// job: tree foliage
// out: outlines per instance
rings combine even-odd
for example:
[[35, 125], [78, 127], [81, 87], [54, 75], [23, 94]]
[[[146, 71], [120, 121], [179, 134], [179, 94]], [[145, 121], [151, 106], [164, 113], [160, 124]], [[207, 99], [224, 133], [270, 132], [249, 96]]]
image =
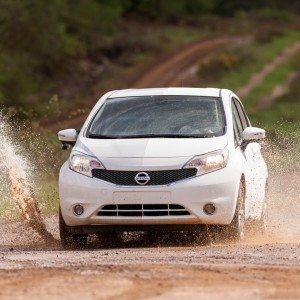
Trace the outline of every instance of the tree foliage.
[[108, 53], [107, 45], [103, 46], [107, 40], [113, 41], [126, 30], [126, 24], [128, 17], [150, 22], [154, 21], [162, 24], [183, 22], [191, 19], [196, 20], [206, 14], [218, 14], [222, 16], [234, 16], [235, 11], [257, 9], [263, 7], [299, 10], [299, 0], [282, 1], [276, 0], [254, 0], [250, 1], [228, 0], [75, 0], [0, 0], [0, 103], [7, 105], [17, 105], [46, 89], [53, 84], [53, 79], [58, 73], [70, 72], [70, 64], [77, 59], [96, 52]]

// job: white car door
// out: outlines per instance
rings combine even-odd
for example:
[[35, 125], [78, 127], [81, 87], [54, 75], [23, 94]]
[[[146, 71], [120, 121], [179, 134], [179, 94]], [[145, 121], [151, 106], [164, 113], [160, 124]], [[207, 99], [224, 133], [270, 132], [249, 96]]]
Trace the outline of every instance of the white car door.
[[[267, 173], [266, 165], [260, 151], [261, 147], [259, 143], [253, 142], [254, 143], [249, 143], [243, 151], [246, 159], [247, 165], [245, 173], [246, 189], [245, 212], [246, 218], [256, 219], [260, 218], [262, 213], [265, 197], [265, 187], [266, 183]], [[245, 128], [251, 126], [249, 121], [240, 102], [234, 98], [232, 100], [232, 109], [234, 121], [237, 133], [235, 134], [239, 135], [240, 141], [242, 137], [242, 133]]]
[[252, 166], [250, 171], [253, 173], [254, 180], [253, 181], [253, 193], [252, 195], [253, 201], [251, 202], [250, 211], [251, 212], [250, 217], [255, 219], [260, 218], [262, 212], [264, 207], [266, 186], [267, 179], [268, 175], [267, 171], [267, 167], [261, 153], [261, 145], [258, 143], [251, 143], [252, 157]]

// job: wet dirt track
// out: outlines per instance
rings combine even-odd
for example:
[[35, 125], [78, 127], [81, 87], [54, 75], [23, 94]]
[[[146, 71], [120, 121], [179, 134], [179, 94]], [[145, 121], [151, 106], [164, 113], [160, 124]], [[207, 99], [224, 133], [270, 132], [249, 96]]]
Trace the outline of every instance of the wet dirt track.
[[[261, 237], [250, 235], [244, 244], [194, 245], [180, 234], [171, 239], [151, 242], [141, 235], [128, 239], [109, 247], [104, 247], [95, 238], [90, 248], [82, 251], [63, 251], [59, 245], [44, 245], [34, 232], [21, 222], [0, 220], [0, 299], [135, 299], [258, 299], [300, 299], [300, 228], [299, 223], [300, 205], [300, 171], [278, 172], [272, 176], [270, 182], [271, 197], [268, 203], [267, 219], [269, 234]], [[57, 216], [47, 217], [46, 227], [58, 239]]]
[[300, 257], [299, 244], [286, 243], [254, 244], [249, 243], [242, 245], [225, 245], [186, 247], [159, 247], [111, 249], [91, 249], [82, 251], [42, 250], [20, 250], [5, 249], [1, 251], [0, 276], [0, 299], [106, 299], [113, 298], [124, 299], [143, 298], [166, 299], [181, 299], [185, 298], [194, 299], [238, 299], [242, 297], [246, 299], [296, 299], [300, 297], [299, 283], [300, 279]]

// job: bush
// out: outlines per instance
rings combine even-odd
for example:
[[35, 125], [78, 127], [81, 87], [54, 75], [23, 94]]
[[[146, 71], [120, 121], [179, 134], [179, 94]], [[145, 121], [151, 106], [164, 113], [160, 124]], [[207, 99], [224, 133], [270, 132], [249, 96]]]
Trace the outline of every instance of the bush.
[[[300, 84], [299, 86], [300, 78], [300, 73], [298, 73], [296, 77], [293, 80], [290, 85], [288, 96], [288, 101], [292, 103], [296, 103], [298, 106], [299, 108], [300, 102]], [[300, 115], [298, 115], [298, 119], [300, 122]], [[300, 72], [300, 68], [299, 71], [297, 72]], [[300, 111], [299, 112], [300, 114]]]
[[254, 41], [255, 41], [260, 44], [264, 44], [272, 42], [273, 39], [277, 37], [283, 36], [285, 32], [285, 30], [281, 28], [272, 26], [273, 27], [268, 26], [264, 28], [260, 28], [257, 32], [256, 30], [254, 37]]
[[123, 9], [123, 4], [121, 0], [95, 0], [85, 1], [55, 0], [51, 1], [43, 0], [0, 0], [0, 33], [1, 37], [0, 46], [1, 50], [0, 57], [0, 88], [2, 96], [0, 101], [6, 105], [19, 105], [28, 97], [38, 91], [46, 91], [57, 74], [68, 72], [70, 66], [77, 58], [95, 50], [101, 46], [103, 37], [111, 35], [117, 30]]
[[198, 75], [202, 81], [207, 82], [213, 82], [221, 79], [222, 76], [227, 72], [235, 70], [238, 70], [239, 66], [251, 62], [254, 58], [254, 54], [246, 47], [237, 46], [235, 47], [231, 47], [226, 50], [222, 52], [217, 53], [210, 58], [206, 61], [199, 63], [199, 68]]
[[252, 11], [251, 14], [252, 18], [253, 18], [259, 21], [269, 21], [284, 24], [291, 22], [295, 20], [295, 16], [292, 12], [284, 10], [274, 9], [268, 7]]

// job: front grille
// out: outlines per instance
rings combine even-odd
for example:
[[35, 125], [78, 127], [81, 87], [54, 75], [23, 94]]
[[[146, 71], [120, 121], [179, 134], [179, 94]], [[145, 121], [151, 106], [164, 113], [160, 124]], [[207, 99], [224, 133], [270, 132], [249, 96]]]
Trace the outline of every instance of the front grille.
[[150, 217], [157, 216], [157, 217], [164, 216], [185, 216], [190, 215], [189, 211], [184, 208], [183, 206], [175, 204], [119, 204], [115, 205], [106, 205], [96, 214], [99, 216], [105, 216], [110, 217], [108, 216], [125, 217]]
[[[168, 170], [156, 171], [146, 171], [146, 172], [150, 178], [146, 185], [166, 185], [181, 180], [185, 179], [190, 178], [196, 175], [198, 169], [192, 168], [185, 169]], [[140, 185], [135, 181], [135, 176], [141, 172], [137, 171], [118, 171], [102, 169], [93, 169], [92, 172], [93, 177], [112, 183], [117, 185], [130, 186], [136, 186]]]

